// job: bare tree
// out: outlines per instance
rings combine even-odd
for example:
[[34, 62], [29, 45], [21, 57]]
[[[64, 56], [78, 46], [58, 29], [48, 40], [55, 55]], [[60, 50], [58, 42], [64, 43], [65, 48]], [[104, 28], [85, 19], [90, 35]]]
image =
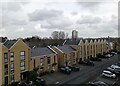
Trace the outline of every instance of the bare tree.
[[54, 33], [53, 31], [51, 35], [53, 39], [59, 39], [59, 32], [57, 31], [54, 31]]
[[59, 39], [65, 39], [65, 32], [61, 31], [59, 33]]
[[65, 39], [65, 32], [61, 31], [56, 31], [52, 32], [51, 36], [52, 36], [53, 39]]

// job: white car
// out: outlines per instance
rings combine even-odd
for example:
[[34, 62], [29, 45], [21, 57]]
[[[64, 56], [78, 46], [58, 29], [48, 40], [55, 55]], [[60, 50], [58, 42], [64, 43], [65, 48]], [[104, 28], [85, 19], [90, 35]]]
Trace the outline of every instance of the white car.
[[110, 54], [106, 54], [105, 57], [109, 57], [109, 58], [113, 56]]
[[102, 74], [102, 76], [104, 76], [112, 78], [116, 78], [116, 75], [109, 71], [104, 70]]
[[117, 53], [115, 52], [110, 52], [113, 54], [117, 55]]
[[114, 68], [115, 70], [115, 68], [120, 69], [120, 66], [114, 64], [110, 66], [112, 67], [110, 68]]

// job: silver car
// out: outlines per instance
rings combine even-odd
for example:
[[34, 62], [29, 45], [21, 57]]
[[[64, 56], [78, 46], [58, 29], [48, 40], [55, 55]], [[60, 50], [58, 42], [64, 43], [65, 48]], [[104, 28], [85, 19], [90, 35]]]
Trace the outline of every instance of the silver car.
[[102, 74], [102, 76], [113, 78], [116, 78], [116, 75], [109, 71], [105, 70], [104, 70]]

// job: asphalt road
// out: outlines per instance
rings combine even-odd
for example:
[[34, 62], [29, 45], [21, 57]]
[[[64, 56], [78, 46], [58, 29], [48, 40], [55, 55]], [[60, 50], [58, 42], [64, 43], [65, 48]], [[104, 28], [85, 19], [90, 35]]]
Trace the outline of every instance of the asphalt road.
[[83, 68], [80, 72], [78, 76], [66, 81], [63, 79], [63, 82], [62, 80], [60, 84], [84, 84], [88, 83], [88, 82], [93, 80], [99, 76], [102, 72], [102, 71], [108, 67], [109, 66], [117, 62], [118, 62], [119, 59], [117, 58], [120, 58], [120, 54], [118, 55], [117, 55], [108, 59], [102, 59], [102, 62], [95, 62], [95, 66], [94, 67], [88, 66], [83, 67]]

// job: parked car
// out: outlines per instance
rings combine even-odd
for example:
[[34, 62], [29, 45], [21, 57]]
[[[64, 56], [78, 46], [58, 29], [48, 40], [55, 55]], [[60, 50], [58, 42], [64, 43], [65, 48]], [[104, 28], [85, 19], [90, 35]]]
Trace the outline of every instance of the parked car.
[[116, 63], [113, 65], [116, 65], [120, 67], [120, 62]]
[[72, 70], [68, 67], [62, 66], [62, 68], [61, 66], [59, 70], [61, 70], [59, 71], [66, 74], [70, 74]]
[[116, 69], [109, 67], [105, 70], [107, 70], [117, 75], [120, 75], [120, 71]]
[[90, 60], [84, 60], [86, 61], [82, 61], [80, 64], [92, 66], [94, 66], [94, 62]]
[[91, 61], [91, 60], [88, 60], [84, 61], [79, 61], [79, 64], [87, 65], [94, 66], [94, 62]]
[[94, 58], [92, 58], [94, 57], [90, 58], [90, 60], [95, 61], [102, 61], [102, 59], [100, 58], [96, 58], [98, 57]]
[[78, 67], [72, 66], [68, 66], [72, 71], [76, 71], [75, 72], [80, 70], [80, 68]]
[[120, 66], [114, 64], [110, 66], [115, 69], [119, 69], [120, 71]]
[[44, 86], [46, 82], [42, 77], [37, 77], [35, 83], [35, 85], [40, 86]]
[[116, 75], [109, 71], [105, 70], [104, 70], [102, 74], [102, 76], [108, 77], [111, 78], [116, 78]]
[[25, 85], [28, 86], [33, 86], [33, 82], [31, 81], [27, 82], [25, 82]]
[[116, 55], [118, 54], [115, 52], [111, 52], [111, 54]]
[[102, 81], [101, 81], [95, 80], [97, 81], [89, 82], [88, 85], [91, 86], [110, 86], [108, 84]]
[[107, 54], [106, 53], [105, 58], [109, 58], [113, 56], [111, 54]]

